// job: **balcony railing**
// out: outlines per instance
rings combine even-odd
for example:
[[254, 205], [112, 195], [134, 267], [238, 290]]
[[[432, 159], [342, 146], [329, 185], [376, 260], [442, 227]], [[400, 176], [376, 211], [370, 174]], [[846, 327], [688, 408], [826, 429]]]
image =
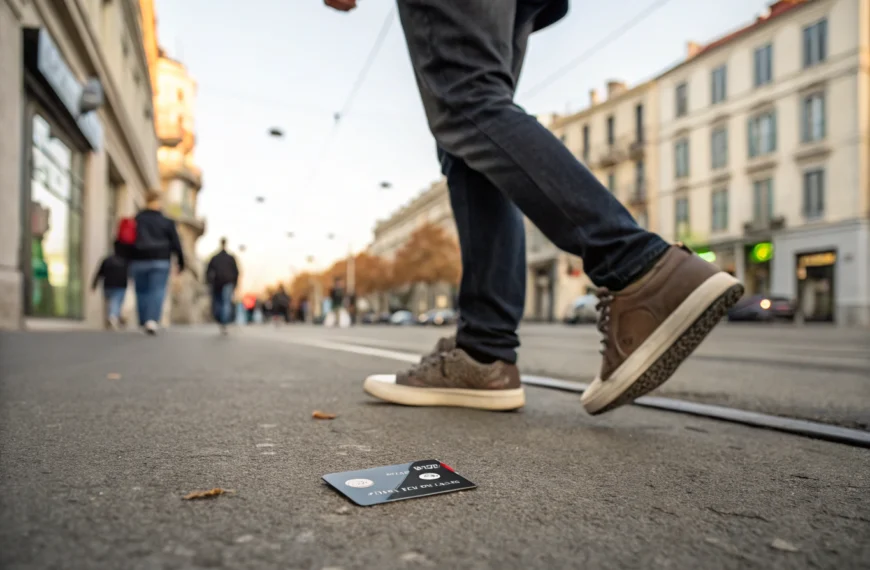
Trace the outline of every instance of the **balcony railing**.
[[647, 143], [646, 135], [644, 129], [641, 129], [636, 131], [629, 145], [629, 154], [631, 158], [635, 160], [643, 158]]
[[628, 155], [628, 151], [626, 141], [616, 140], [614, 143], [609, 145], [598, 154], [597, 161], [597, 167], [606, 168], [613, 166], [626, 159]]
[[768, 233], [782, 229], [786, 227], [785, 218], [782, 216], [770, 217], [772, 218], [754, 220], [744, 223], [744, 234], [749, 235], [756, 235], [762, 233]]
[[202, 172], [201, 168], [191, 163], [182, 156], [177, 158], [169, 157], [164, 157], [159, 163], [159, 167], [161, 178], [165, 180], [167, 179], [176, 178], [182, 179], [198, 190], [202, 187]]
[[645, 180], [639, 180], [630, 185], [627, 195], [627, 201], [630, 206], [641, 206], [647, 204], [647, 189]]

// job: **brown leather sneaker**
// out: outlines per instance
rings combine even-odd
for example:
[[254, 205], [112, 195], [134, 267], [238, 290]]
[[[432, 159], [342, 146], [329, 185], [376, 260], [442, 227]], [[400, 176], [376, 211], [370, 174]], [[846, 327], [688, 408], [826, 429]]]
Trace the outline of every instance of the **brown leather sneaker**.
[[652, 270], [624, 290], [617, 293], [599, 290], [599, 327], [602, 334], [602, 365], [600, 375], [583, 393], [582, 401], [589, 414], [600, 414], [630, 402], [663, 384], [721, 320], [726, 313], [743, 295], [744, 288], [736, 279], [695, 255], [687, 247], [678, 244], [669, 249]]
[[502, 411], [519, 409], [525, 405], [524, 389], [521, 384], [519, 372], [515, 365], [502, 362], [482, 364], [472, 359], [469, 355], [459, 348], [453, 348], [447, 351], [435, 352], [425, 357], [408, 371], [394, 375], [372, 375], [365, 380], [364, 390], [374, 397], [393, 403], [416, 406], [450, 406]]

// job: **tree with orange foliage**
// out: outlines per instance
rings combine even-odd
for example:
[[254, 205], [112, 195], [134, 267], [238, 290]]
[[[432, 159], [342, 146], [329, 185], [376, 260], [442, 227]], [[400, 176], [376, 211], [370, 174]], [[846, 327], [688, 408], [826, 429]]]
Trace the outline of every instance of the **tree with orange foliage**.
[[461, 259], [458, 244], [442, 227], [431, 224], [425, 224], [416, 230], [396, 254], [393, 275], [395, 285], [407, 285], [419, 283], [430, 285], [441, 283], [458, 284], [461, 276]]
[[358, 295], [363, 296], [375, 293], [380, 293], [388, 291], [392, 286], [392, 266], [388, 261], [378, 256], [372, 255], [366, 252], [362, 252], [354, 258], [354, 277], [355, 279], [354, 290]]
[[302, 298], [311, 296], [313, 289], [313, 283], [320, 277], [309, 272], [303, 272], [296, 274], [286, 292], [292, 297], [294, 303], [298, 303]]

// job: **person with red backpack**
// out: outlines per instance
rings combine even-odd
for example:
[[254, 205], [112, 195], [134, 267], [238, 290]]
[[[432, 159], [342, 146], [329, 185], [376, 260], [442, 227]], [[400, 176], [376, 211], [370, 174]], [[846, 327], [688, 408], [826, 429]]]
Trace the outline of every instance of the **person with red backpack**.
[[119, 224], [118, 239], [121, 249], [129, 260], [130, 273], [133, 279], [137, 300], [137, 309], [140, 326], [150, 335], [155, 335], [159, 327], [171, 268], [171, 259], [174, 254], [179, 271], [183, 271], [185, 267], [183, 252], [175, 223], [161, 213], [161, 191], [151, 190], [146, 193], [146, 208], [138, 213], [134, 219], [125, 219]]

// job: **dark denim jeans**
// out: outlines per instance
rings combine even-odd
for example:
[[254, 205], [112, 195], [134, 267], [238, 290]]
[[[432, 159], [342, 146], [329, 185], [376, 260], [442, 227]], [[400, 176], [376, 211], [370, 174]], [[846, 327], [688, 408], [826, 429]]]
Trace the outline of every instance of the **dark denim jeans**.
[[627, 210], [548, 129], [512, 101], [536, 15], [549, 4], [549, 0], [398, 0], [399, 11], [429, 126], [437, 142], [442, 169], [447, 179], [462, 252], [463, 274], [459, 297], [460, 320], [456, 342], [473, 354], [514, 362], [519, 344], [516, 331], [524, 310], [526, 277], [523, 213], [560, 249], [582, 257], [587, 274], [594, 283], [618, 291], [632, 282], [669, 247], [661, 238], [640, 228]]
[[211, 303], [212, 315], [216, 323], [220, 325], [225, 325], [230, 324], [233, 320], [233, 297], [235, 289], [234, 284], [230, 283], [217, 288], [213, 288], [211, 295], [212, 305]]
[[137, 309], [140, 326], [144, 326], [149, 320], [160, 324], [170, 271], [170, 260], [135, 260], [130, 262], [130, 272], [133, 279], [137, 302]]

